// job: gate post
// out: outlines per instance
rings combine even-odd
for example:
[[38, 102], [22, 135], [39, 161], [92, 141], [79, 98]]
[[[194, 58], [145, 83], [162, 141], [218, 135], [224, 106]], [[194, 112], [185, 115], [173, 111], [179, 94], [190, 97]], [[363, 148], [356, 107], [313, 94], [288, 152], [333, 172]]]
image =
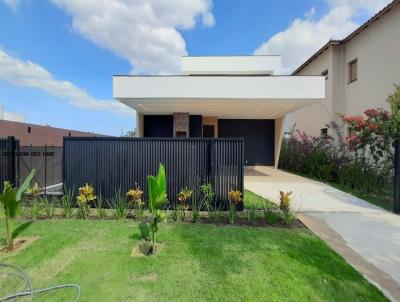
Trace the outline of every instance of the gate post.
[[7, 161], [7, 173], [6, 180], [8, 180], [14, 187], [16, 184], [16, 144], [15, 137], [11, 136], [7, 137], [7, 153], [6, 153], [8, 158]]
[[397, 214], [400, 214], [400, 139], [396, 139], [395, 142], [395, 147], [394, 174], [394, 187], [395, 185], [394, 192], [394, 203], [393, 212]]

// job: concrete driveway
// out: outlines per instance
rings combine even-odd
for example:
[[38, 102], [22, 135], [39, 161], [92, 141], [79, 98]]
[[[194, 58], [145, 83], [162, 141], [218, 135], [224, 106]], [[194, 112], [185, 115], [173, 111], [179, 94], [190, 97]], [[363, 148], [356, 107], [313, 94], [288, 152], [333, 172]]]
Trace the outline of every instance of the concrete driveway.
[[400, 301], [400, 217], [349, 194], [345, 193], [325, 184], [268, 167], [245, 168], [245, 187], [250, 190], [279, 204], [279, 190], [286, 191], [293, 191], [293, 201], [299, 217], [306, 226], [340, 254], [370, 281], [376, 285], [390, 298], [394, 301]]

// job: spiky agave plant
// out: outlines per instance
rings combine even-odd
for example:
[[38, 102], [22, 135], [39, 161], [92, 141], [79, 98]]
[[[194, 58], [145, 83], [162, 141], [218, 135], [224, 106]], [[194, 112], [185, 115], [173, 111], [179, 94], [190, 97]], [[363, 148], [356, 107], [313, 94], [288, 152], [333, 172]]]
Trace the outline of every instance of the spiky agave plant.
[[149, 200], [148, 205], [151, 216], [149, 225], [152, 236], [152, 253], [156, 252], [155, 251], [155, 235], [159, 229], [159, 223], [165, 219], [166, 215], [162, 208], [167, 201], [166, 176], [165, 168], [163, 164], [160, 164], [158, 172], [156, 176], [149, 175], [147, 178], [148, 182], [148, 196]]
[[35, 173], [34, 168], [19, 188], [13, 187], [9, 181], [5, 181], [3, 191], [0, 195], [0, 204], [2, 204], [4, 208], [6, 228], [6, 238], [7, 250], [10, 251], [14, 248], [14, 239], [12, 235], [12, 220], [18, 215], [21, 204], [24, 194], [28, 190], [31, 181]]

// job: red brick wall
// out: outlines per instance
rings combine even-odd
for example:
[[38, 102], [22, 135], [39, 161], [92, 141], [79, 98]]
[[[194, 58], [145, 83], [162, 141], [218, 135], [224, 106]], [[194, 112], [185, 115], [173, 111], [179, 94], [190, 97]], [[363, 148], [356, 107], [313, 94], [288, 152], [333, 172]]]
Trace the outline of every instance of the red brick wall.
[[46, 145], [63, 146], [63, 136], [73, 136], [77, 137], [88, 136], [94, 137], [92, 136], [106, 136], [99, 134], [56, 128], [31, 124], [0, 120], [0, 137], [14, 136], [20, 140], [20, 145], [23, 146], [33, 145], [34, 146], [42, 146]]

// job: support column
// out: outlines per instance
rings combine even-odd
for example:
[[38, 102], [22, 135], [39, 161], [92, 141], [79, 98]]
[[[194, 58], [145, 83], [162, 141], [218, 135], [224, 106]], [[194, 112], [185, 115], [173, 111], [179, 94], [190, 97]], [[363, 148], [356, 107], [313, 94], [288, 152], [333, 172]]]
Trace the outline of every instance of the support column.
[[144, 118], [142, 113], [136, 112], [136, 137], [143, 137], [144, 135]]
[[279, 168], [278, 167], [280, 154], [282, 141], [284, 133], [284, 131], [286, 116], [284, 116], [277, 119], [275, 119], [275, 165], [275, 169]]

